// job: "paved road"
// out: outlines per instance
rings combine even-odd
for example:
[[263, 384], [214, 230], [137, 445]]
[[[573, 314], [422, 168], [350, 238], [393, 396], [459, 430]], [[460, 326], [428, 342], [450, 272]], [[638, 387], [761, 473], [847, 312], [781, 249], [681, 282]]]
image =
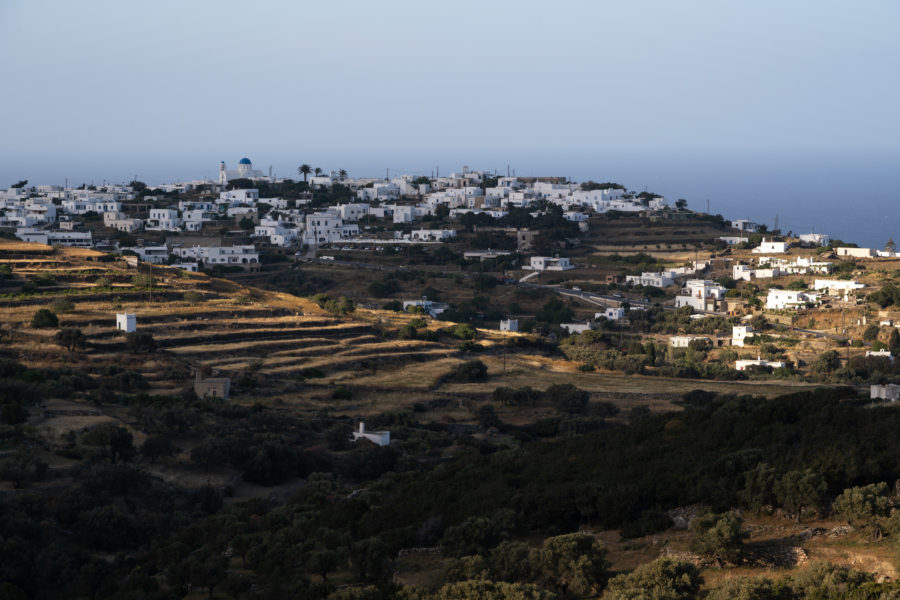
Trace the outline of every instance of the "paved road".
[[[627, 302], [631, 306], [639, 306], [647, 308], [653, 307], [655, 303], [636, 300], [622, 296], [596, 294], [596, 293], [574, 290], [560, 286], [544, 284], [538, 284], [527, 282], [520, 282], [516, 285], [538, 289], [548, 289], [568, 296], [579, 297], [587, 301], [606, 306], [620, 307], [623, 302]], [[673, 306], [663, 306], [664, 308], [674, 310]]]

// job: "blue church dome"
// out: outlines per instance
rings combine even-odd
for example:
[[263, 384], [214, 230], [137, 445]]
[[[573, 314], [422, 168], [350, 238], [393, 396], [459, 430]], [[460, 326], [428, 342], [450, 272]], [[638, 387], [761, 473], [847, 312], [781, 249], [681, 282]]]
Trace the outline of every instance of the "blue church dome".
[[248, 165], [252, 164], [250, 160], [250, 159], [246, 158], [242, 158], [239, 162], [239, 164], [244, 164]]

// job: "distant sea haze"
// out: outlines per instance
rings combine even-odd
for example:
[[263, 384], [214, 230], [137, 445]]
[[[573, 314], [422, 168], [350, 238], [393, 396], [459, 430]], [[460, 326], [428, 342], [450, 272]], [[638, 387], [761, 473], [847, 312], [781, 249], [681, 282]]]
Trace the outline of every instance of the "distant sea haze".
[[62, 184], [68, 176], [69, 184], [129, 181], [135, 174], [149, 184], [216, 177], [218, 161], [224, 159], [232, 169], [241, 157], [249, 154], [256, 168], [266, 172], [271, 164], [277, 176], [298, 178], [296, 168], [302, 161], [328, 170], [347, 169], [351, 177], [384, 177], [389, 167], [391, 176], [407, 173], [430, 176], [438, 165], [442, 176], [461, 169], [464, 164], [475, 170], [495, 171], [505, 175], [508, 163], [517, 175], [567, 176], [575, 181], [616, 181], [633, 190], [664, 194], [671, 205], [679, 198], [686, 198], [690, 209], [705, 213], [708, 199], [710, 212], [732, 220], [748, 218], [774, 229], [776, 217], [783, 233], [817, 232], [862, 246], [882, 248], [891, 237], [900, 244], [900, 150], [877, 153], [721, 153], [655, 153], [596, 151], [547, 153], [518, 151], [426, 152], [413, 156], [403, 152], [383, 153], [348, 152], [304, 153], [293, 160], [293, 152], [273, 152], [270, 157], [231, 149], [180, 157], [90, 156], [42, 158], [15, 156], [0, 163], [0, 186], [6, 186], [26, 177], [32, 184]]

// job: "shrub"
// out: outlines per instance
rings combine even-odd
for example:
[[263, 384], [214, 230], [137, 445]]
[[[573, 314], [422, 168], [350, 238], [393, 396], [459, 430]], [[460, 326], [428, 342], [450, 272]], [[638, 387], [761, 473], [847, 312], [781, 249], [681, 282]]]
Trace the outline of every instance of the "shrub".
[[52, 312], [45, 308], [41, 308], [34, 315], [31, 322], [31, 326], [37, 328], [49, 328], [58, 327], [59, 322], [57, 316]]
[[670, 558], [659, 558], [649, 563], [643, 564], [630, 573], [617, 576], [610, 580], [606, 595], [612, 600], [631, 600], [639, 598], [651, 598], [655, 600], [692, 600], [697, 597], [703, 579], [694, 564]]
[[476, 359], [461, 363], [455, 366], [445, 375], [444, 379], [457, 382], [469, 382], [482, 381], [487, 378], [487, 366], [480, 360]]
[[587, 408], [589, 396], [588, 392], [582, 390], [571, 384], [558, 384], [548, 387], [544, 395], [551, 402], [558, 411], [570, 414], [583, 414]]
[[62, 328], [55, 334], [54, 339], [58, 345], [73, 352], [77, 347], [84, 347], [86, 337], [80, 329], [74, 328]]
[[450, 329], [450, 334], [459, 339], [468, 340], [474, 340], [477, 336], [476, 330], [470, 325], [466, 323], [460, 323]]
[[719, 563], [725, 562], [734, 563], [740, 559], [743, 553], [743, 542], [749, 535], [741, 531], [742, 519], [734, 513], [716, 514], [709, 513], [696, 517], [691, 523], [690, 529], [693, 534], [690, 547], [693, 552], [713, 558]]
[[60, 314], [74, 310], [74, 304], [69, 300], [65, 298], [56, 298], [51, 304], [51, 309], [55, 314]]
[[398, 338], [406, 340], [412, 339], [416, 339], [418, 336], [418, 332], [415, 326], [411, 323], [407, 323], [401, 327], [398, 331]]
[[202, 295], [197, 292], [185, 292], [183, 296], [184, 301], [188, 303], [189, 305], [193, 306], [201, 302], [203, 298]]
[[339, 386], [333, 390], [331, 394], [331, 398], [337, 400], [350, 400], [353, 396], [353, 392], [348, 388], [344, 386]]
[[151, 333], [135, 331], [136, 332], [126, 333], [126, 343], [132, 352], [153, 352], [156, 348], [156, 343]]

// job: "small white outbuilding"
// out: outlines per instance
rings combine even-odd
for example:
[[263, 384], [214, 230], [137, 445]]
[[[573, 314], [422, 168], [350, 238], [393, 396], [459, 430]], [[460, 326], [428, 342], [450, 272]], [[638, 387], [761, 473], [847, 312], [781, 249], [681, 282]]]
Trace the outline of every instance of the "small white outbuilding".
[[132, 313], [116, 313], [116, 329], [128, 333], [134, 332], [136, 329], [136, 314]]
[[390, 434], [388, 430], [378, 431], [366, 431], [364, 422], [360, 420], [358, 431], [352, 434], [354, 442], [362, 439], [366, 439], [380, 446], [388, 446], [390, 443]]

